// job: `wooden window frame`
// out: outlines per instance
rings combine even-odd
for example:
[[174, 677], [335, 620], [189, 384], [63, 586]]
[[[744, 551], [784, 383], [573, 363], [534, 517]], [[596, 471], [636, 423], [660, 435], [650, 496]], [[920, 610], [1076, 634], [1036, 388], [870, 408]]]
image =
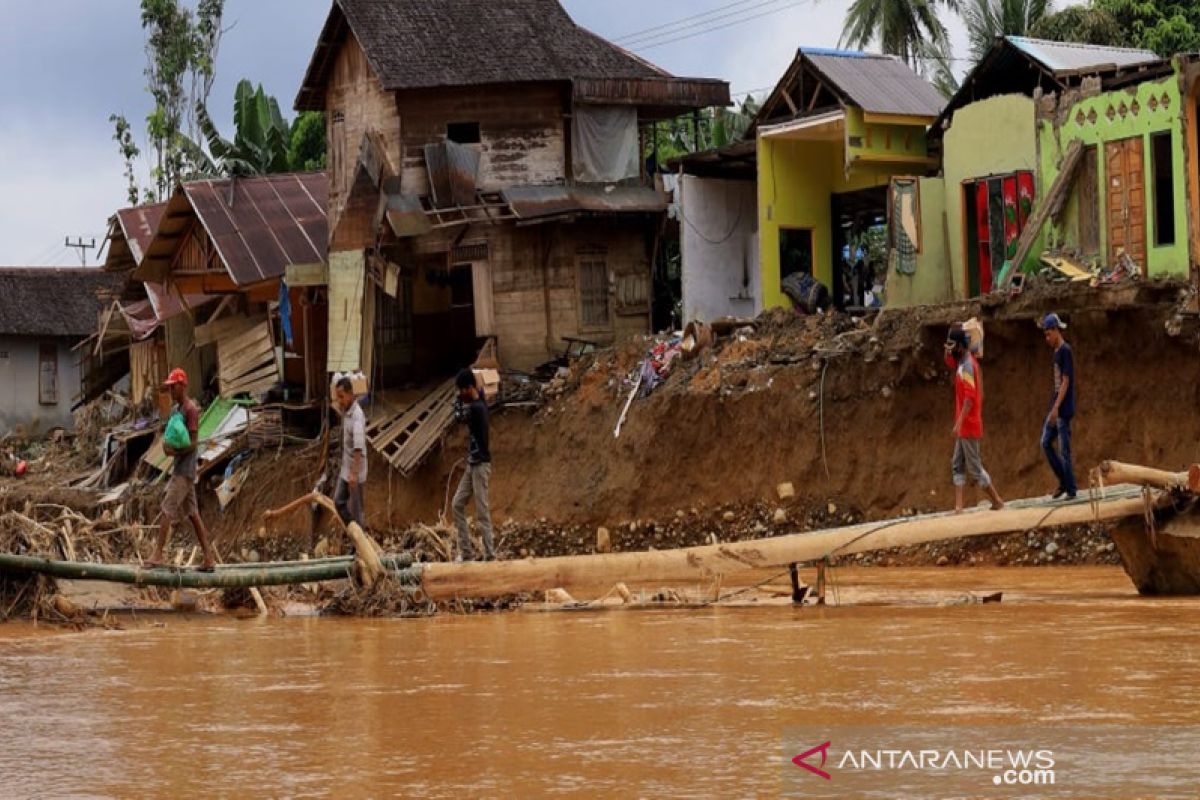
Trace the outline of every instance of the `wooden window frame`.
[[[51, 342], [39, 342], [38, 355], [38, 401], [40, 405], [55, 406], [59, 404], [60, 391], [59, 382], [58, 353], [58, 344]], [[53, 369], [47, 382], [46, 365], [52, 365]]]

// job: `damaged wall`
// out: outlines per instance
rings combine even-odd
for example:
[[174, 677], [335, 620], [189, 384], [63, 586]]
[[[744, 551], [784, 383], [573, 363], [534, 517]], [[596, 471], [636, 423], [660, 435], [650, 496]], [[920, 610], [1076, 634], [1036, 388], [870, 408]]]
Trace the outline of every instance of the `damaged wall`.
[[[1081, 246], [1081, 204], [1089, 203], [1099, 218], [1099, 260], [1104, 267], [1114, 264], [1116, 247], [1125, 245], [1127, 251], [1152, 277], [1189, 274], [1187, 190], [1183, 104], [1177, 75], [1173, 75], [1081, 99], [1072, 94], [1059, 99], [1045, 98], [1046, 108], [1037, 121], [1041, 164], [1040, 184], [1044, 191], [1056, 179], [1063, 155], [1074, 138], [1095, 149], [1095, 173], [1081, 171], [1059, 224], [1052, 227], [1050, 244], [1078, 252], [1090, 249]], [[1170, 161], [1155, 178], [1155, 134], [1166, 134]], [[1161, 212], [1167, 217], [1160, 224], [1156, 216]], [[1122, 178], [1128, 186], [1128, 193], [1122, 192]], [[1137, 175], [1126, 175], [1132, 168]]]
[[460, 142], [480, 152], [478, 187], [484, 191], [497, 191], [509, 185], [544, 185], [562, 182], [566, 178], [565, 103], [562, 89], [554, 84], [514, 87], [496, 86], [400, 92], [397, 96], [404, 120], [401, 185], [404, 193], [428, 195], [429, 187], [423, 147], [446, 139], [449, 125], [478, 125], [479, 143]]
[[757, 229], [756, 187], [753, 181], [722, 180], [683, 175], [680, 184], [683, 318], [688, 321], [695, 320], [711, 321], [727, 315], [740, 318], [756, 316], [762, 309], [761, 276], [758, 267], [759, 259]]
[[[964, 183], [992, 176], [1037, 169], [1038, 162], [1034, 102], [1026, 96], [1014, 94], [994, 97], [970, 104], [956, 111], [944, 136], [943, 172], [948, 234], [948, 265], [955, 297], [964, 298], [969, 295], [967, 272], [967, 226], [971, 223], [965, 217]], [[1038, 185], [1038, 198], [1049, 184], [1044, 178]], [[1031, 252], [1036, 256], [1042, 250], [1036, 242]], [[998, 274], [1000, 265], [994, 265], [994, 272]]]
[[363, 136], [369, 132], [379, 133], [384, 139], [386, 155], [393, 169], [399, 169], [401, 122], [394, 95], [384, 89], [372, 72], [364, 52], [351, 31], [336, 60], [327, 92], [326, 119], [328, 149], [329, 197], [329, 217], [332, 223], [338, 217], [353, 179]]
[[491, 239], [491, 266], [495, 327], [502, 363], [506, 368], [531, 369], [564, 349], [563, 337], [578, 337], [606, 344], [649, 332], [650, 254], [648, 222], [593, 220], [569, 224], [551, 224], [527, 228], [500, 229]]
[[[650, 332], [650, 251], [657, 222], [635, 217], [548, 223], [530, 226], [476, 226], [449, 229], [413, 240], [393, 255], [411, 277], [412, 303], [413, 370], [419, 375], [444, 374], [454, 358], [468, 364], [475, 352], [470, 333], [495, 335], [503, 367], [529, 371], [564, 351], [563, 337], [583, 338], [605, 344]], [[452, 272], [469, 270], [455, 291]]]

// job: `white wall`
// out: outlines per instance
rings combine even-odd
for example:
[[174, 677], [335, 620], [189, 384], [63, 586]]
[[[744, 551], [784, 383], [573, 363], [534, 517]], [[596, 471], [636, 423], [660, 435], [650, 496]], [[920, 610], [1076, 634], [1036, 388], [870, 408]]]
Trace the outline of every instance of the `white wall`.
[[40, 341], [55, 341], [20, 337], [0, 337], [0, 437], [20, 427], [27, 436], [36, 437], [55, 427], [73, 429], [72, 402], [79, 393], [81, 386], [79, 354], [71, 349], [73, 342], [58, 339], [58, 405], [44, 405], [39, 403], [38, 362]]
[[692, 320], [711, 321], [725, 316], [752, 317], [762, 311], [757, 226], [756, 186], [754, 182], [683, 176], [680, 187], [683, 317], [685, 323]]

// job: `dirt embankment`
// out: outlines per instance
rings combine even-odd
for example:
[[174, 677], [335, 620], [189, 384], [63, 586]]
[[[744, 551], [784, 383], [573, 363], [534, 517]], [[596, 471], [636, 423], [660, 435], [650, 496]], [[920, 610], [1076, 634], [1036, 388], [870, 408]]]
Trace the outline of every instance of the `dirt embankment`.
[[[1068, 337], [1075, 351], [1079, 408], [1074, 431], [1075, 470], [1084, 486], [1088, 469], [1106, 458], [1175, 468], [1200, 458], [1200, 418], [1190, 412], [1200, 398], [1200, 364], [1195, 319], [1178, 316], [1180, 286], [1163, 284], [1113, 290], [1055, 290], [988, 308], [968, 305], [888, 313], [870, 328], [843, 321], [766, 317], [754, 337], [726, 340], [695, 362], [677, 364], [669, 379], [648, 398], [634, 402], [619, 440], [612, 433], [630, 386], [627, 378], [647, 346], [639, 343], [579, 362], [564, 392], [534, 416], [512, 411], [493, 419], [493, 510], [499, 520], [621, 529], [638, 520], [667, 522], [695, 507], [708, 513], [762, 504], [774, 508], [776, 485], [791, 481], [802, 503], [819, 508], [830, 502], [878, 518], [913, 510], [947, 509], [952, 503], [949, 462], [952, 450], [953, 391], [941, 348], [948, 323], [978, 314], [986, 327], [984, 461], [1002, 493], [1010, 497], [1041, 495], [1055, 487], [1038, 442], [1052, 391], [1051, 354], [1035, 322], [1044, 311], [1057, 310], [1069, 320]], [[413, 481], [372, 487], [371, 504], [378, 514], [391, 494], [390, 523], [435, 515], [444, 503], [448, 473], [464, 447], [454, 436], [443, 453]]]

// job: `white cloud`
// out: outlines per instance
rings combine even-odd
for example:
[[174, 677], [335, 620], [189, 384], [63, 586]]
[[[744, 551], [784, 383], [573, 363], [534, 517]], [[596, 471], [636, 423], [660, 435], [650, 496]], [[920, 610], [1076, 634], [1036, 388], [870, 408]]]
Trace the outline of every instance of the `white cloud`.
[[[143, 40], [135, 1], [54, 0], [46, 10], [40, 5], [16, 6], [0, 30], [0, 74], [17, 74], [36, 64], [28, 80], [0, 82], [0, 264], [56, 257], [67, 263], [75, 255], [60, 246], [65, 236], [102, 234], [108, 216], [125, 202], [124, 178], [107, 119], [110, 110], [123, 110], [138, 130], [149, 102], [143, 88]], [[735, 92], [774, 86], [800, 45], [836, 47], [849, 0], [810, 0], [799, 6], [640, 53], [675, 74], [726, 79]], [[226, 127], [234, 83], [243, 76], [262, 83], [289, 107], [331, 0], [230, 0], [226, 18], [236, 26], [225, 38], [218, 63], [219, 80], [210, 103], [219, 124]], [[728, 4], [719, 0], [563, 0], [578, 23], [612, 39]], [[965, 34], [958, 18], [948, 19], [957, 53], [965, 54]]]

